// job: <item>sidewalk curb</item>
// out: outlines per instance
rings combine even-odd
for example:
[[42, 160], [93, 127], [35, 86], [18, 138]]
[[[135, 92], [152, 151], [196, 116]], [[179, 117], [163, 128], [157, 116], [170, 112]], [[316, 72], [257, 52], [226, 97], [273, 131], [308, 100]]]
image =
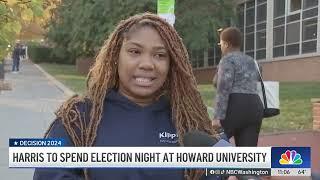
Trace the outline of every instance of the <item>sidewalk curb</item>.
[[261, 137], [268, 136], [286, 135], [289, 134], [297, 134], [312, 133], [318, 134], [320, 132], [315, 131], [311, 129], [305, 129], [303, 130], [296, 130], [286, 131], [272, 132], [268, 132], [260, 133], [260, 135]]
[[63, 92], [65, 96], [70, 97], [76, 94], [76, 93], [67, 87], [56, 79], [51, 75], [48, 73], [41, 67], [37, 64], [35, 64], [32, 62], [34, 66], [40, 70], [46, 77], [46, 78], [54, 84], [57, 88]]

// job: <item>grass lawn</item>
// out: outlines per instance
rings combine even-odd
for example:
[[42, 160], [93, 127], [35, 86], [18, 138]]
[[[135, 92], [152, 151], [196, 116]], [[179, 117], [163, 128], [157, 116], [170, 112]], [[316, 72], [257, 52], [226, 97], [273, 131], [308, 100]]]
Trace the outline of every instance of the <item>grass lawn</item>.
[[[312, 125], [311, 103], [310, 100], [312, 98], [320, 98], [320, 82], [304, 82], [302, 83], [280, 83], [280, 102], [281, 114], [278, 116], [272, 118], [264, 119], [262, 127], [262, 132], [274, 132], [296, 130], [311, 129]], [[82, 94], [85, 89], [85, 81], [86, 77], [78, 74], [75, 69], [74, 65], [41, 64], [40, 64], [46, 71], [60, 81], [73, 90], [77, 93]], [[198, 86], [203, 99], [208, 106], [213, 106], [213, 100], [215, 93], [214, 87], [210, 84], [211, 85], [200, 85]]]
[[[293, 83], [280, 83], [280, 103], [281, 115], [271, 118], [264, 119], [262, 127], [262, 132], [271, 132], [288, 131], [295, 130], [312, 129], [312, 110], [310, 99], [313, 98], [320, 97], [320, 82], [295, 82]], [[198, 85], [199, 89], [201, 93], [202, 97], [206, 104], [212, 107], [215, 91], [212, 85]]]
[[74, 65], [68, 65], [54, 64], [42, 63], [40, 64], [39, 64], [43, 69], [53, 76], [58, 80], [75, 92], [79, 94], [83, 94], [85, 90], [85, 86], [86, 76], [80, 75], [79, 72], [78, 74]]

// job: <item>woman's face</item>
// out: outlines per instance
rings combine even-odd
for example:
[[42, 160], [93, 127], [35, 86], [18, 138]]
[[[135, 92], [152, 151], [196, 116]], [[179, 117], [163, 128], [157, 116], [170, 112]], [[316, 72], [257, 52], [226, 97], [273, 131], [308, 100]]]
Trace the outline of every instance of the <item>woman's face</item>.
[[119, 92], [138, 104], [145, 105], [152, 103], [158, 91], [163, 85], [166, 80], [169, 69], [170, 61], [169, 53], [162, 39], [159, 34], [154, 28], [147, 26], [143, 26], [129, 33], [129, 35], [123, 41], [119, 56], [119, 63], [118, 67], [119, 79]]

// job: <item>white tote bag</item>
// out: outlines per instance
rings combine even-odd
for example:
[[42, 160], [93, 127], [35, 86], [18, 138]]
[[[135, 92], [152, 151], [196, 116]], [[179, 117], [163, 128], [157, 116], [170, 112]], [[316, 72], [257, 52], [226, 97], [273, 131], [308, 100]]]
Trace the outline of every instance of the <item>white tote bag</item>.
[[257, 89], [259, 93], [260, 98], [263, 103], [264, 107], [264, 117], [272, 117], [280, 114], [280, 110], [279, 95], [279, 82], [275, 81], [263, 81], [257, 62], [255, 60], [256, 67], [259, 74], [260, 83], [259, 81], [257, 84]]

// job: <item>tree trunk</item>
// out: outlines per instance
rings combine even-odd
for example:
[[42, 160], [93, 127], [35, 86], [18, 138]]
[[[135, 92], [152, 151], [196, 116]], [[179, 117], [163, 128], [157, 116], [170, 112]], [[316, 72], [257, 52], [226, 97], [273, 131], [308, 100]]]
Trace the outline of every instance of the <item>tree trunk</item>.
[[0, 60], [0, 80], [3, 80], [4, 78], [5, 73], [4, 66], [4, 61], [1, 62]]

